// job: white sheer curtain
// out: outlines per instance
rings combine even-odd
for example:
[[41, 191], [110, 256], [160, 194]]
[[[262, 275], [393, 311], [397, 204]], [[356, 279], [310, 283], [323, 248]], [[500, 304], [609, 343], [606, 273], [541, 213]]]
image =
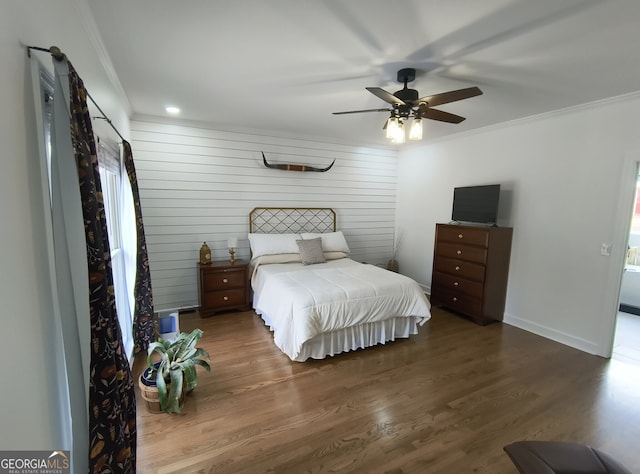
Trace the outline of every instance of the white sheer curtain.
[[133, 295], [136, 269], [136, 252], [135, 217], [128, 177], [124, 169], [117, 144], [109, 139], [101, 138], [98, 145], [98, 160], [101, 171], [101, 181], [111, 249], [111, 259], [116, 305], [125, 351], [130, 361], [133, 354], [133, 316], [135, 307]]
[[120, 228], [122, 236], [122, 261], [124, 268], [125, 283], [128, 313], [132, 324], [131, 347], [128, 342], [124, 344], [130, 361], [132, 365], [134, 352], [133, 349], [134, 340], [133, 327], [133, 316], [135, 313], [136, 305], [134, 292], [135, 288], [137, 269], [137, 256], [138, 252], [137, 243], [137, 233], [135, 209], [131, 185], [126, 171], [122, 165], [121, 170], [121, 191], [120, 210], [121, 224]]

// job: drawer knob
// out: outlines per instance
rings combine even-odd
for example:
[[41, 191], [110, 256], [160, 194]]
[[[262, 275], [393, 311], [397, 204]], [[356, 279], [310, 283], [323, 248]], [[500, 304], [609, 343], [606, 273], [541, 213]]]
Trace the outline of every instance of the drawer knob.
[[223, 299], [225, 301], [229, 300], [228, 299], [228, 296], [224, 296]]
[[456, 271], [459, 271], [460, 269], [459, 265], [458, 267], [457, 265], [455, 268]]
[[462, 251], [460, 250], [458, 250], [456, 251], [457, 255], [461, 255], [462, 253]]
[[228, 283], [228, 279], [225, 278], [221, 281], [224, 283]]
[[457, 297], [453, 297], [452, 300], [453, 302], [457, 302]]
[[452, 284], [455, 286], [459, 286], [459, 281], [458, 283], [457, 281]]
[[463, 234], [461, 232], [459, 235], [458, 233], [458, 238], [461, 239], [463, 238]]

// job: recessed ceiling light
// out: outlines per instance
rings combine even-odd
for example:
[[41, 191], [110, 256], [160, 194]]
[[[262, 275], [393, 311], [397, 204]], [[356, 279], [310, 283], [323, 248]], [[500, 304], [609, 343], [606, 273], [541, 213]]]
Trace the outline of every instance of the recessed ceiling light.
[[170, 114], [178, 114], [180, 113], [180, 109], [178, 107], [172, 106], [168, 106], [166, 107], [165, 108], [166, 112]]

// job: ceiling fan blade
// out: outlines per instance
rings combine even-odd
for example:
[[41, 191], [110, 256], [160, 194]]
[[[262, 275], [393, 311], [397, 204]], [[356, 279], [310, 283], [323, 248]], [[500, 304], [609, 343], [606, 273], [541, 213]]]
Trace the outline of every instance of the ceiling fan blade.
[[444, 122], [453, 123], [457, 124], [465, 120], [465, 118], [454, 114], [435, 109], [429, 108], [421, 108], [421, 116], [425, 118]]
[[333, 112], [332, 114], [336, 115], [345, 114], [361, 113], [372, 112], [390, 112], [393, 110], [391, 109], [385, 109], [379, 108], [381, 109], [376, 109], [356, 110], [351, 111]]
[[396, 105], [406, 105], [406, 103], [392, 94], [378, 87], [366, 87], [367, 90], [381, 99], [391, 104]]
[[462, 89], [447, 92], [424, 97], [418, 99], [413, 103], [417, 105], [423, 102], [427, 103], [430, 107], [444, 104], [482, 95], [482, 91], [477, 87], [472, 87], [468, 88]]

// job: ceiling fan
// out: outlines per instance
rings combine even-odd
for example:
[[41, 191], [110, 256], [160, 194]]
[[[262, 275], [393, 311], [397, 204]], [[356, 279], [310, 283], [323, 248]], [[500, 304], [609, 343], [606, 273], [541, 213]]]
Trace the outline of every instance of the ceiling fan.
[[371, 112], [390, 112], [390, 116], [383, 127], [386, 131], [388, 138], [395, 142], [404, 142], [403, 122], [409, 118], [414, 118], [410, 134], [410, 139], [422, 139], [422, 126], [421, 119], [423, 118], [456, 124], [462, 122], [465, 118], [457, 115], [439, 110], [432, 107], [481, 95], [482, 91], [477, 87], [473, 87], [446, 92], [420, 98], [417, 90], [408, 88], [407, 84], [415, 80], [416, 70], [412, 68], [405, 68], [398, 71], [397, 76], [398, 82], [404, 83], [404, 88], [392, 94], [379, 87], [365, 87], [368, 91], [392, 105], [392, 108], [384, 108], [334, 112], [334, 115]]

